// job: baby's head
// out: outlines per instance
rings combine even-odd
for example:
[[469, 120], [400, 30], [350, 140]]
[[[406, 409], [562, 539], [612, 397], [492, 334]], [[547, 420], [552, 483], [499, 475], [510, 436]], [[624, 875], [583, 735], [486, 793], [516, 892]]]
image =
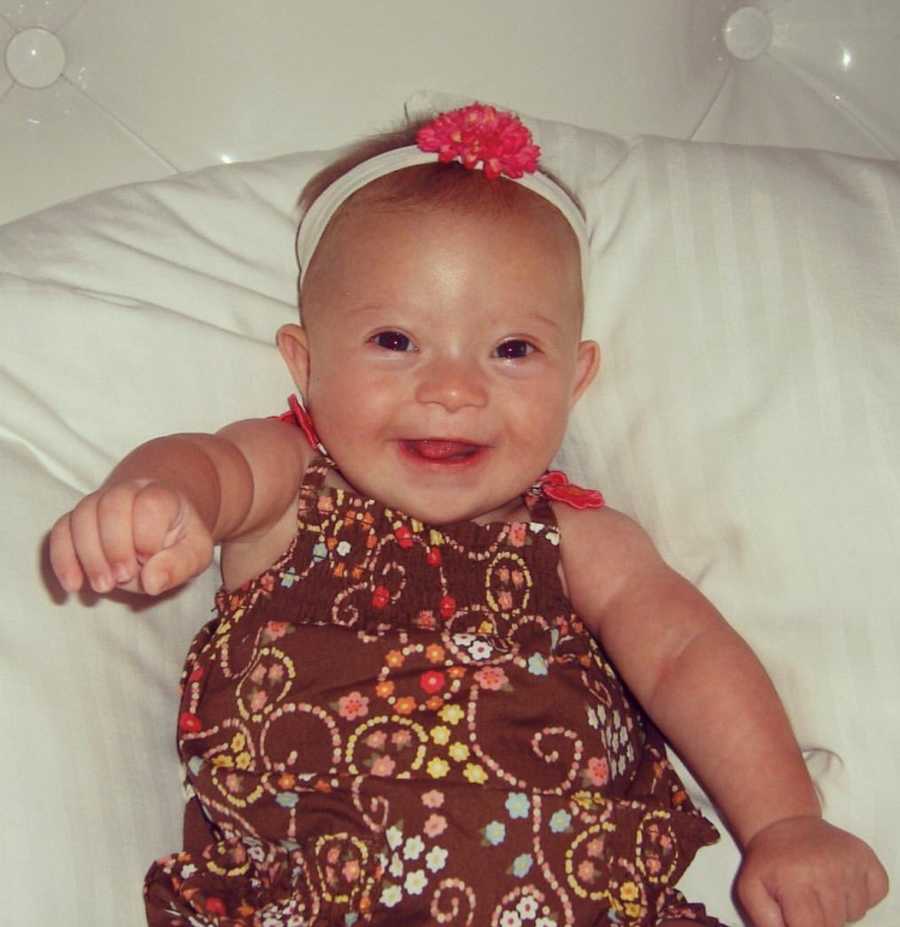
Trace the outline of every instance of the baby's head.
[[[429, 523], [505, 519], [519, 507], [521, 495], [543, 473], [560, 447], [570, 409], [594, 376], [599, 359], [596, 344], [580, 340], [583, 292], [582, 271], [586, 237], [580, 215], [568, 194], [546, 175], [531, 174], [520, 180], [486, 176], [487, 171], [425, 157], [407, 138], [390, 138], [388, 153], [372, 155], [371, 147], [337, 165], [301, 200], [310, 204], [298, 234], [302, 325], [285, 326], [279, 334], [279, 347], [312, 414], [319, 435], [346, 480], [360, 492]], [[489, 108], [466, 108], [465, 117], [498, 120]], [[532, 152], [520, 146], [508, 161], [513, 172]], [[509, 117], [513, 132], [525, 129]]]

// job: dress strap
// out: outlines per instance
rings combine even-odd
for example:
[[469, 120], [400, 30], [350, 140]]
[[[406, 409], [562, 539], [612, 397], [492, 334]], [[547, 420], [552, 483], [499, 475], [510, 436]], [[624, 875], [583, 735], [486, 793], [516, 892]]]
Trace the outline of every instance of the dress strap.
[[561, 502], [578, 510], [603, 508], [606, 504], [602, 493], [596, 490], [585, 489], [569, 482], [567, 475], [560, 470], [548, 470], [529, 489], [525, 497], [526, 506], [536, 519], [545, 523], [555, 525], [556, 521], [552, 506], [552, 501]]
[[325, 481], [329, 470], [336, 469], [336, 465], [325, 449], [315, 430], [311, 417], [297, 396], [293, 394], [288, 397], [289, 410], [276, 417], [286, 424], [298, 427], [302, 430], [310, 445], [316, 452], [306, 469], [300, 486], [319, 492], [325, 485]]
[[287, 399], [289, 410], [278, 416], [281, 421], [300, 427], [311, 446], [327, 459], [329, 455], [316, 431], [312, 418], [299, 397], [295, 394], [291, 394]]

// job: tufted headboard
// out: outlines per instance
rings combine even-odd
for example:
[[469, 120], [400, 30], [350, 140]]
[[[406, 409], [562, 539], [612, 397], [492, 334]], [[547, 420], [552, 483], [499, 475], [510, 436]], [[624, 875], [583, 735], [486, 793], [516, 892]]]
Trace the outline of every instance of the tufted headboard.
[[453, 4], [400, 0], [379, 4], [345, 0], [250, 0], [238, 4], [203, 0], [0, 0], [0, 223], [80, 194], [132, 181], [153, 179], [200, 167], [331, 146], [394, 123], [400, 115], [398, 102], [421, 89], [439, 89], [500, 102], [514, 109], [623, 135], [645, 133], [712, 141], [816, 148], [873, 157], [900, 157], [900, 6], [893, 0], [687, 0], [630, 0], [626, 3], [571, 0], [560, 17], [557, 5], [533, 0], [458, 0]]

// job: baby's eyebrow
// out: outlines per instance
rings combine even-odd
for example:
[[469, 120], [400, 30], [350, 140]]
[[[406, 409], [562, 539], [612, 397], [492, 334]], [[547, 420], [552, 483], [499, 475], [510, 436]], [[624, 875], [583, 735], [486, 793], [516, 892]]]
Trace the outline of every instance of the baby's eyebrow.
[[386, 304], [377, 302], [368, 302], [352, 303], [343, 304], [342, 311], [345, 316], [362, 317], [370, 316], [385, 313], [390, 308], [397, 308], [396, 306], [388, 307]]
[[[427, 315], [415, 302], [392, 301], [386, 302], [364, 300], [344, 303], [341, 308], [341, 313], [344, 319], [365, 322], [371, 317], [390, 316], [396, 313], [402, 313], [406, 316]], [[514, 317], [505, 321], [508, 328], [526, 333], [531, 326], [547, 330], [554, 335], [562, 335], [567, 328], [556, 314], [548, 314], [539, 307], [521, 307]]]
[[542, 313], [537, 313], [534, 317], [535, 320], [556, 330], [560, 330], [562, 327], [558, 319], [552, 316], [549, 316]]
[[344, 305], [347, 310], [356, 314], [372, 314], [385, 311], [400, 310], [411, 312], [423, 311], [423, 307], [414, 296], [405, 299], [403, 294], [390, 293], [381, 298], [376, 294], [367, 293], [348, 299]]
[[553, 315], [549, 315], [539, 310], [529, 311], [524, 309], [512, 322], [511, 327], [526, 332], [531, 328], [547, 330], [554, 335], [564, 334], [565, 327], [559, 318]]

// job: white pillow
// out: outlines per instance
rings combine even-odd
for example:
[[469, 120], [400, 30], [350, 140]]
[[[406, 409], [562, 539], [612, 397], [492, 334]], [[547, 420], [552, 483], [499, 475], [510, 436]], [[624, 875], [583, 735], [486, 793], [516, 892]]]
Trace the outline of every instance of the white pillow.
[[[900, 863], [894, 813], [898, 763], [900, 560], [899, 397], [900, 181], [897, 165], [814, 153], [706, 145], [652, 138], [622, 140], [560, 124], [535, 124], [547, 163], [581, 195], [593, 229], [591, 289], [585, 330], [604, 347], [605, 368], [576, 417], [561, 461], [578, 479], [601, 487], [613, 505], [635, 515], [652, 532], [670, 562], [700, 584], [760, 653], [778, 684], [834, 821], [869, 839], [895, 877]], [[53, 519], [101, 480], [115, 459], [151, 434], [216, 428], [233, 419], [279, 412], [291, 387], [273, 348], [274, 330], [294, 314], [293, 205], [300, 186], [330, 156], [325, 152], [224, 167], [101, 193], [0, 228], [0, 306], [7, 315], [0, 355], [0, 451], [7, 490], [2, 648], [4, 873], [14, 890], [3, 899], [10, 923], [142, 924], [142, 875], [153, 857], [178, 848], [181, 803], [174, 746], [175, 686], [188, 639], [208, 616], [215, 579], [212, 573], [148, 609], [83, 595], [62, 603], [46, 586], [38, 549]], [[728, 893], [738, 856], [728, 840], [698, 857], [684, 890], [736, 924]], [[900, 913], [896, 896], [868, 915], [866, 927], [894, 927]]]

